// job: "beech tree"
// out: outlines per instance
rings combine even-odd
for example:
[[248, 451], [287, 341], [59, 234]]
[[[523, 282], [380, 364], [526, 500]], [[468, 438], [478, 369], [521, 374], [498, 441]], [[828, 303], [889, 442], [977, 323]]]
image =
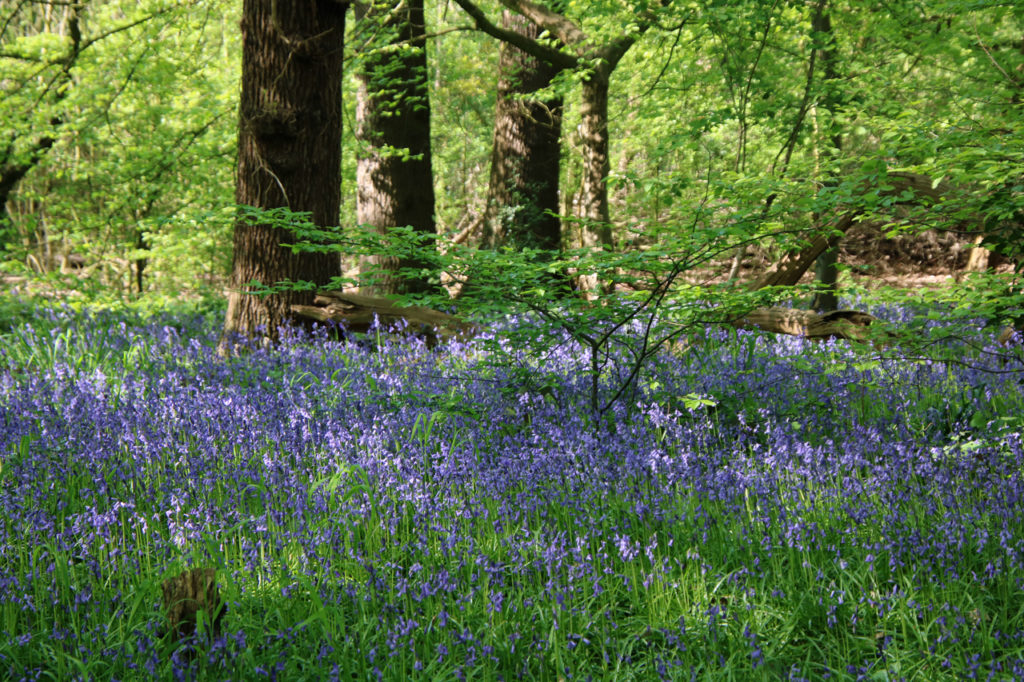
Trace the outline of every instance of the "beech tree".
[[[435, 206], [430, 139], [430, 106], [427, 88], [427, 64], [423, 0], [381, 1], [355, 3], [355, 13], [363, 35], [370, 37], [358, 73], [359, 85], [356, 127], [359, 155], [357, 167], [357, 223], [370, 226], [385, 236], [395, 227], [412, 227], [416, 232], [435, 235]], [[422, 293], [433, 287], [436, 277], [423, 262], [411, 257], [369, 255], [363, 259], [363, 270], [375, 272], [375, 283], [366, 289], [385, 294]], [[412, 277], [400, 276], [402, 269], [415, 269], [420, 273]]]
[[[630, 14], [626, 32], [598, 42], [564, 14], [528, 0], [501, 0], [505, 7], [521, 15], [546, 34], [556, 39], [563, 47], [555, 47], [550, 40], [539, 40], [514, 30], [496, 25], [477, 4], [468, 0], [455, 0], [473, 20], [478, 29], [560, 69], [578, 70], [582, 81], [580, 100], [580, 134], [583, 150], [583, 172], [581, 197], [577, 217], [584, 226], [580, 233], [580, 246], [612, 245], [607, 183], [609, 172], [608, 98], [611, 74], [632, 45], [655, 23], [656, 15], [647, 10]], [[586, 288], [592, 289], [597, 282], [583, 282]]]
[[[561, 242], [560, 221], [557, 215], [561, 150], [562, 96], [544, 90], [550, 87], [558, 68], [504, 41], [500, 48], [497, 96], [487, 204], [482, 223], [481, 243], [489, 248], [502, 245], [525, 246], [553, 251], [559, 249]], [[540, 38], [541, 29], [521, 15], [505, 10], [502, 19], [502, 30], [514, 31], [532, 40]]]
[[[295, 212], [308, 212], [314, 225], [327, 228], [338, 225], [340, 201], [341, 106], [345, 17], [348, 3], [334, 0], [288, 3], [271, 0], [244, 0], [242, 25], [243, 58], [239, 127], [236, 203], [261, 209], [287, 208]], [[285, 225], [243, 217], [235, 224], [231, 290], [224, 328], [226, 336], [232, 333], [251, 335], [262, 333], [273, 340], [290, 313], [290, 305], [313, 303], [313, 293], [292, 288], [264, 296], [252, 295], [251, 282], [271, 288], [280, 282], [303, 280], [321, 286], [340, 273], [340, 258], [331, 252], [296, 251], [284, 245], [297, 241]]]

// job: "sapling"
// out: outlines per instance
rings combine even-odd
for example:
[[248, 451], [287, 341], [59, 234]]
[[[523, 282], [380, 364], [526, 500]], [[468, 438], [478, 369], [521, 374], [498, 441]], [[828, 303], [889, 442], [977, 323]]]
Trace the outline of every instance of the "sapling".
[[[710, 219], [706, 196], [695, 208], [692, 223], [661, 234], [657, 245], [642, 251], [620, 253], [582, 249], [555, 251], [528, 248], [474, 249], [461, 244], [447, 244], [443, 250], [433, 237], [398, 227], [385, 236], [359, 227], [344, 231], [327, 247], [322, 229], [311, 225], [302, 214], [292, 214], [288, 228], [298, 239], [290, 248], [301, 251], [329, 249], [351, 257], [372, 253], [379, 256], [423, 263], [432, 271], [446, 273], [449, 288], [395, 298], [397, 303], [425, 305], [442, 311], [456, 305], [464, 318], [493, 325], [504, 316], [530, 315], [530, 325], [512, 325], [502, 333], [516, 353], [526, 352], [534, 363], [546, 350], [566, 343], [578, 345], [587, 382], [586, 401], [596, 425], [608, 423], [612, 408], [622, 401], [637, 402], [639, 378], [650, 361], [681, 337], [702, 330], [708, 324], [730, 324], [746, 311], [779, 297], [780, 291], [769, 289], [752, 292], [727, 284], [696, 285], [686, 277], [737, 246], [765, 239], [764, 232], [744, 222], [729, 230], [709, 231], [704, 224]], [[603, 284], [599, 291], [571, 292], [565, 285], [579, 272], [593, 273]], [[518, 362], [502, 343], [484, 343], [498, 365]], [[327, 288], [372, 284], [374, 273], [368, 271], [358, 278], [333, 281]], [[263, 294], [305, 285], [301, 282], [280, 282], [253, 290]], [[279, 209], [273, 218], [288, 221]], [[416, 277], [420, 272], [408, 271], [407, 276]]]

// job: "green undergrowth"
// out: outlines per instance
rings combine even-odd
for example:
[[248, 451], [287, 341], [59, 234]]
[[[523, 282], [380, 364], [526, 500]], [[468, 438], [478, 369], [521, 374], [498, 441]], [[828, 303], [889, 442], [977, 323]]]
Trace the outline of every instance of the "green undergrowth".
[[[1018, 679], [1024, 672], [1024, 598], [1021, 425], [1023, 395], [1015, 376], [787, 340], [725, 335], [691, 357], [666, 356], [654, 363], [638, 404], [595, 420], [566, 403], [575, 377], [559, 373], [558, 356], [543, 368], [549, 390], [526, 391], [504, 383], [495, 363], [472, 385], [473, 356], [421, 355], [405, 347], [299, 346], [248, 358], [216, 359], [205, 321], [127, 320], [100, 316], [37, 329], [11, 324], [2, 396], [4, 412], [0, 508], [0, 676], [10, 679], [547, 680], [905, 680]], [[192, 567], [213, 567], [226, 612], [215, 624], [201, 611], [197, 639], [181, 642], [169, 631], [161, 600], [162, 581]], [[688, 372], [719, 382], [672, 384]], [[458, 381], [432, 384], [451, 367]]]

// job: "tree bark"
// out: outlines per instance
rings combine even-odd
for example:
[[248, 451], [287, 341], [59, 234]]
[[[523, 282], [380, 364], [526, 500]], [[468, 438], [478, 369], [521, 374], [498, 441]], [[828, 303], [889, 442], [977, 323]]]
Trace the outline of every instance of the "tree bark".
[[[287, 208], [296, 212], [309, 212], [314, 225], [327, 228], [338, 225], [340, 205], [341, 95], [346, 2], [318, 0], [302, 3], [289, 3], [272, 0], [244, 0], [242, 25], [243, 61], [236, 189], [236, 203], [263, 209]], [[288, 319], [291, 305], [312, 303], [312, 291], [285, 291], [263, 297], [251, 296], [249, 282], [255, 281], [268, 286], [287, 280], [306, 280], [322, 286], [340, 273], [340, 259], [333, 253], [295, 253], [281, 243], [294, 243], [295, 235], [285, 227], [268, 223], [253, 223], [241, 218], [235, 225], [231, 289], [224, 330], [226, 337], [234, 333], [250, 336], [262, 334], [274, 341], [282, 324]]]
[[[582, 224], [582, 231], [577, 240], [583, 246], [611, 246], [612, 240], [607, 185], [607, 177], [610, 170], [607, 115], [610, 76], [628, 50], [653, 23], [654, 15], [645, 11], [637, 17], [638, 24], [630, 34], [620, 36], [604, 44], [595, 46], [589, 37], [573, 22], [556, 10], [529, 0], [501, 0], [502, 5], [526, 18], [540, 29], [552, 35], [576, 54], [571, 55], [519, 33], [499, 27], [489, 21], [479, 6], [469, 0], [455, 0], [475, 21], [477, 28], [500, 40], [510, 43], [540, 60], [546, 61], [555, 67], [577, 69], [586, 63], [581, 101], [581, 127], [584, 161], [582, 201], [576, 216]], [[596, 288], [596, 275], [580, 274], [579, 283], [583, 290]]]
[[[836, 61], [836, 44], [830, 16], [827, 10], [828, 0], [821, 0], [812, 17], [811, 29], [815, 34], [813, 41], [822, 40], [824, 44], [820, 49], [825, 91], [822, 100], [824, 107], [831, 112], [835, 110], [837, 103], [833, 91], [834, 84], [839, 77]], [[812, 304], [812, 308], [819, 311], [835, 311], [838, 307], [838, 246], [833, 246], [820, 254], [816, 261], [816, 278], [821, 287]], [[842, 135], [835, 131], [830, 137], [831, 147], [838, 153], [842, 148]]]
[[[392, 7], [392, 3], [360, 3], [356, 5], [357, 20], [383, 35], [387, 43], [370, 51], [358, 73], [359, 82], [356, 133], [361, 148], [357, 165], [357, 221], [387, 235], [396, 227], [411, 227], [417, 232], [434, 235], [436, 231], [430, 136], [430, 107], [427, 89], [428, 78], [423, 0], [411, 0]], [[411, 257], [373, 255], [365, 257], [361, 265], [364, 274], [375, 273], [376, 282], [363, 290], [380, 294], [422, 293], [438, 286], [437, 273], [430, 273], [426, 263]], [[413, 268], [428, 272], [406, 279], [399, 273], [402, 268]]]
[[825, 312], [837, 310], [839, 297], [838, 290], [838, 275], [839, 271], [838, 246], [834, 246], [824, 251], [815, 261], [815, 276], [820, 288], [815, 296], [811, 307], [815, 310]]
[[431, 347], [442, 340], [458, 337], [467, 338], [481, 330], [475, 325], [464, 321], [457, 317], [421, 306], [396, 306], [390, 299], [338, 291], [318, 291], [313, 306], [293, 305], [293, 312], [298, 316], [322, 322], [332, 321], [343, 325], [346, 332], [367, 333], [379, 325], [382, 331], [387, 332], [391, 330], [424, 336]]
[[[499, 55], [499, 76], [487, 206], [484, 218], [481, 242], [487, 249], [502, 246], [529, 247], [555, 251], [561, 246], [560, 220], [557, 216], [561, 146], [562, 98], [558, 96], [537, 97], [536, 93], [549, 86], [552, 79], [560, 69], [503, 41]], [[536, 41], [541, 32], [539, 28], [520, 15], [506, 10], [503, 15], [502, 27]]]
[[[581, 92], [579, 133], [583, 150], [583, 162], [580, 195], [581, 199], [577, 216], [579, 222], [576, 232], [579, 247], [586, 249], [610, 248], [613, 244], [607, 186], [607, 179], [610, 172], [608, 124], [607, 115], [610, 70], [599, 68], [589, 73], [582, 84]], [[593, 297], [601, 287], [597, 273], [580, 272], [576, 276], [576, 288], [587, 297]]]
[[217, 635], [221, 633], [221, 624], [228, 607], [221, 598], [219, 588], [216, 582], [216, 572], [214, 568], [207, 567], [187, 570], [161, 583], [162, 599], [168, 622], [176, 640], [182, 640], [196, 633], [199, 611], [205, 612], [208, 634]]
[[739, 328], [749, 328], [754, 327], [770, 332], [805, 337], [817, 340], [836, 338], [859, 340], [882, 339], [886, 334], [871, 330], [872, 325], [877, 329], [885, 326], [880, 320], [869, 314], [852, 310], [839, 310], [817, 313], [813, 311], [776, 307], [754, 309], [734, 325]]
[[582, 204], [580, 217], [585, 223], [584, 246], [612, 245], [607, 187], [607, 179], [610, 172], [608, 118], [609, 73], [602, 69], [596, 69], [583, 81], [580, 108], [580, 128], [583, 150]]

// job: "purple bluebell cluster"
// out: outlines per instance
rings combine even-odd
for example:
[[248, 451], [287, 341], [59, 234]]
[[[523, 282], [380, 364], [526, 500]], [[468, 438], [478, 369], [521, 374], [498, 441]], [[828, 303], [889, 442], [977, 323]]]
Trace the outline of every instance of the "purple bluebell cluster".
[[[603, 415], [590, 411], [586, 355], [565, 338], [542, 354], [507, 346], [502, 354], [474, 339], [429, 350], [418, 339], [383, 335], [381, 345], [340, 340], [331, 330], [292, 331], [282, 345], [219, 358], [215, 329], [200, 319], [163, 318], [129, 324], [114, 317], [60, 314], [38, 328], [21, 327], [6, 335], [0, 386], [0, 677], [12, 679], [705, 679], [726, 672], [745, 679], [868, 679], [883, 671], [892, 679], [1024, 678], [1024, 480], [1019, 360], [1002, 353], [907, 359], [899, 353], [710, 328], [685, 353], [658, 357]], [[160, 611], [159, 583], [185, 567], [214, 565], [228, 609], [221, 633], [173, 643]], [[602, 368], [602, 389], [613, 395], [624, 375], [614, 358]]]

